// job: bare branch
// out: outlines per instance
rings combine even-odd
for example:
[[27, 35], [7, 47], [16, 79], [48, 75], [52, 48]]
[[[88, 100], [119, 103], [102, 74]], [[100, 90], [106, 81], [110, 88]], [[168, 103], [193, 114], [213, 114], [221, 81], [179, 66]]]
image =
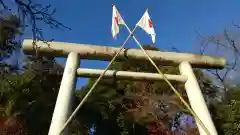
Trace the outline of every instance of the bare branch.
[[232, 25], [237, 28], [240, 28], [240, 24], [238, 24], [233, 21], [232, 20]]
[[[39, 55], [38, 51], [40, 47], [37, 45], [37, 41], [41, 41], [46, 44], [50, 47], [48, 43], [49, 41], [53, 41], [53, 39], [47, 40], [44, 36], [44, 30], [40, 27], [40, 23], [42, 24], [43, 23], [53, 29], [63, 29], [72, 30], [54, 18], [54, 13], [57, 11], [50, 5], [45, 5], [40, 2], [38, 2], [35, 0], [11, 0], [16, 3], [17, 8], [17, 12], [13, 13], [10, 8], [13, 6], [7, 5], [10, 3], [6, 1], [8, 0], [0, 0], [1, 15], [0, 20], [6, 13], [8, 17], [9, 16], [16, 16], [19, 20], [21, 26], [16, 28], [20, 31], [23, 32], [25, 28], [30, 26], [32, 33], [33, 36], [32, 47], [35, 51], [35, 52], [31, 59], [39, 64], [40, 64], [44, 61], [44, 57]], [[0, 58], [4, 58], [2, 56], [8, 57], [11, 53], [10, 49], [11, 50], [13, 51], [16, 46], [20, 46], [21, 48], [21, 44], [17, 43], [14, 43], [13, 40], [16, 36], [10, 32], [10, 36], [7, 34], [4, 34], [3, 30], [0, 34], [5, 36], [7, 35], [6, 40], [0, 39], [4, 42], [0, 43]], [[5, 22], [5, 18], [3, 18], [4, 24], [9, 24]], [[0, 25], [2, 27], [4, 25]]]
[[240, 54], [239, 51], [236, 46], [236, 41], [231, 38], [230, 37], [226, 28], [224, 31], [224, 36], [225, 38], [231, 46], [232, 47], [233, 47], [235, 53], [237, 53], [239, 55]]
[[238, 64], [238, 60], [240, 55], [239, 51], [237, 47], [236, 41], [233, 39], [231, 37], [227, 29], [225, 29], [223, 34], [223, 38], [217, 38], [214, 36], [208, 36], [206, 37], [202, 36], [197, 30], [196, 32], [198, 36], [197, 38], [200, 42], [200, 48], [201, 46], [200, 53], [200, 54], [204, 54], [206, 50], [207, 47], [211, 45], [215, 45], [216, 49], [216, 53], [221, 47], [224, 50], [228, 49], [232, 52], [231, 55], [234, 55], [230, 58], [231, 62], [229, 62], [224, 70], [224, 73], [222, 70], [221, 74], [219, 70], [206, 70], [208, 71], [213, 75], [220, 80], [220, 82], [224, 83], [227, 77], [231, 70], [232, 71], [236, 71], [236, 68]]
[[[20, 0], [15, 0], [15, 1], [18, 6], [18, 8], [19, 14], [23, 15], [23, 22], [25, 21], [24, 19], [27, 18], [28, 22], [31, 24], [33, 36], [33, 48], [35, 49], [36, 57], [36, 58], [40, 57], [38, 55], [38, 49], [39, 49], [36, 42], [38, 40], [45, 41], [43, 42], [47, 43], [47, 39], [46, 41], [43, 35], [43, 31], [42, 29], [37, 27], [39, 21], [41, 21], [51, 27], [49, 28], [58, 29], [66, 29], [71, 30], [70, 28], [64, 25], [60, 22], [53, 18], [53, 16], [56, 11], [56, 9], [52, 9], [51, 11], [52, 6], [51, 5], [43, 6], [42, 4], [34, 3], [33, 0], [28, 0], [24, 1]], [[53, 40], [52, 38], [51, 42]]]
[[3, 1], [4, 0], [0, 0], [0, 4], [2, 5], [4, 9], [7, 9], [7, 7]]

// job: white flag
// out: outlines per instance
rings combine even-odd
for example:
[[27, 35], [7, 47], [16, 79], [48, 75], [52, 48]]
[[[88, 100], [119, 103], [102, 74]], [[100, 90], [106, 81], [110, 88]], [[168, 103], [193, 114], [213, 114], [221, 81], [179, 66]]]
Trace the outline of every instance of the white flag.
[[156, 34], [154, 29], [153, 26], [152, 22], [148, 13], [148, 10], [146, 10], [146, 11], [142, 17], [137, 24], [137, 26], [141, 27], [144, 31], [151, 35], [153, 43], [155, 43], [155, 38]]
[[116, 37], [119, 32], [119, 26], [121, 25], [125, 25], [125, 23], [118, 11], [116, 7], [114, 6], [116, 5], [113, 5], [113, 9], [112, 20], [112, 28], [111, 29], [113, 38], [116, 39]]

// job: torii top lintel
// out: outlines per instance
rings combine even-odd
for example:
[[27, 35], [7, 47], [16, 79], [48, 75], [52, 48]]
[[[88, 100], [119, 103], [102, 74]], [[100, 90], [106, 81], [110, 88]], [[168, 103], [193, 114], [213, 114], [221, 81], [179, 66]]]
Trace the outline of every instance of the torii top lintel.
[[[59, 42], [49, 42], [49, 44], [44, 43], [40, 41], [37, 44], [39, 48], [38, 51], [40, 55], [43, 55], [59, 57], [65, 57], [71, 52], [75, 52], [79, 53], [81, 59], [97, 60], [101, 60], [108, 61], [112, 59], [115, 54], [119, 51], [119, 48], [115, 47], [105, 46], [100, 45], [82, 44], [69, 43]], [[157, 63], [163, 65], [178, 65], [182, 62], [184, 61], [188, 61], [192, 66], [193, 67], [198, 68], [221, 69], [225, 67], [227, 60], [223, 57], [218, 57], [210, 56], [185, 53], [167, 52], [155, 51], [147, 51], [147, 52], [152, 59], [153, 60]], [[148, 59], [140, 49], [124, 49], [119, 55], [116, 60], [120, 61], [123, 60], [129, 59], [130, 60], [142, 60], [147, 61]], [[23, 44], [23, 48], [25, 53], [30, 55], [35, 53], [34, 48], [33, 50], [32, 40], [24, 40]]]

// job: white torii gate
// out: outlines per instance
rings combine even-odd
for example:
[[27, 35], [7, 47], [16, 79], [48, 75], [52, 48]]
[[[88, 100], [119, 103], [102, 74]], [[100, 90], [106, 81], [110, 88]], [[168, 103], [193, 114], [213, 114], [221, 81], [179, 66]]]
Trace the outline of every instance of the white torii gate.
[[[104, 46], [91, 45], [83, 44], [78, 44], [58, 42], [49, 42], [50, 46], [42, 42], [38, 42], [38, 53], [42, 55], [60, 57], [67, 57], [66, 65], [64, 71], [58, 95], [55, 107], [53, 114], [51, 125], [49, 131], [49, 135], [58, 135], [58, 134], [68, 118], [72, 110], [71, 102], [72, 100], [74, 89], [75, 89], [76, 77], [97, 77], [101, 75], [104, 70], [79, 68], [80, 63], [80, 59], [84, 59], [101, 60], [108, 61], [112, 59], [115, 54], [119, 51], [119, 48]], [[193, 71], [192, 67], [197, 68], [222, 69], [226, 64], [226, 59], [222, 57], [213, 57], [209, 56], [192, 54], [184, 53], [168, 52], [154, 51], [146, 51], [155, 62], [164, 65], [179, 66], [179, 68], [181, 75], [175, 75], [165, 74], [166, 78], [170, 81], [176, 81], [180, 82], [185, 83], [185, 87], [186, 91], [188, 97], [192, 108], [212, 135], [217, 135], [217, 132], [204, 99], [198, 83]], [[156, 73], [145, 73], [122, 71], [118, 71], [108, 70], [104, 76], [104, 78], [116, 77], [118, 79], [141, 80], [147, 80], [156, 81], [163, 80], [162, 76]], [[143, 60], [148, 61], [148, 58], [144, 55], [140, 49], [125, 49], [118, 55], [117, 60], [120, 61], [125, 59], [136, 60]], [[32, 44], [32, 40], [24, 40], [23, 45], [24, 52], [29, 55], [36, 53]], [[203, 129], [197, 121], [198, 128], [201, 135], [207, 135]]]

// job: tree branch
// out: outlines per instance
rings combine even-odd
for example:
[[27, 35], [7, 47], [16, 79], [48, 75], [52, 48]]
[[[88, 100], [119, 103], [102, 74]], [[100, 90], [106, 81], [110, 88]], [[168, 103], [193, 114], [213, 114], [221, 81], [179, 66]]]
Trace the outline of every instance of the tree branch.
[[[43, 6], [42, 4], [34, 3], [33, 0], [28, 0], [24, 1], [20, 0], [15, 0], [16, 4], [18, 5], [19, 13], [23, 15], [23, 22], [25, 21], [24, 19], [27, 18], [30, 24], [31, 24], [33, 36], [33, 46], [36, 51], [36, 58], [38, 58], [38, 47], [36, 43], [37, 40], [40, 40], [45, 42], [46, 43], [47, 43], [47, 39], [46, 41], [43, 35], [43, 31], [42, 29], [37, 27], [38, 20], [43, 22], [49, 26], [54, 29], [62, 29], [62, 28], [66, 29], [71, 30], [70, 28], [64, 25], [60, 22], [53, 18], [53, 16], [56, 11], [56, 9], [51, 10], [52, 5]], [[53, 40], [52, 38], [51, 42]]]
[[7, 9], [7, 7], [3, 1], [4, 0], [0, 0], [0, 4], [2, 5], [4, 9]]

